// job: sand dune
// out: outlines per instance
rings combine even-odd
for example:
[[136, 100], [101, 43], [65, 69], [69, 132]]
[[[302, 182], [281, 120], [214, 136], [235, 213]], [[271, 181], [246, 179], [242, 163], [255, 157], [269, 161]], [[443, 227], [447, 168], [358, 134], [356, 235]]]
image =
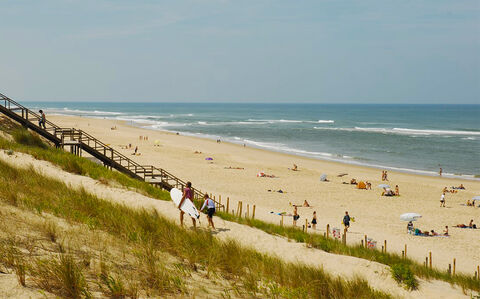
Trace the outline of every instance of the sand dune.
[[[72, 126], [80, 128], [107, 142], [116, 149], [128, 155], [134, 151], [120, 148], [130, 143], [139, 147], [140, 156], [133, 157], [136, 161], [161, 167], [186, 180], [192, 181], [193, 185], [203, 191], [230, 198], [230, 209], [236, 207], [236, 202], [240, 200], [245, 204], [256, 205], [256, 217], [268, 221], [279, 223], [280, 217], [269, 212], [293, 212], [289, 203], [301, 204], [306, 199], [314, 208], [299, 208], [300, 223], [304, 223], [307, 216], [310, 221], [313, 210], [317, 211], [319, 232], [324, 231], [327, 223], [332, 227], [341, 227], [341, 220], [346, 209], [355, 219], [346, 242], [358, 244], [365, 234], [382, 244], [386, 239], [388, 251], [402, 252], [406, 243], [409, 256], [422, 262], [431, 250], [434, 266], [445, 270], [455, 257], [458, 270], [473, 275], [480, 260], [480, 230], [460, 229], [451, 226], [474, 219], [476, 223], [480, 223], [480, 209], [464, 206], [466, 200], [480, 194], [480, 182], [449, 178], [430, 177], [389, 171], [389, 183], [392, 187], [399, 184], [401, 197], [382, 197], [377, 185], [381, 183], [381, 170], [377, 169], [324, 161], [271, 152], [222, 142], [218, 144], [214, 141], [133, 127], [119, 121], [61, 116], [51, 116], [51, 120], [63, 126]], [[418, 212], [424, 217], [415, 224], [420, 228], [441, 232], [447, 224], [451, 234], [450, 238], [417, 237], [406, 234], [406, 223], [399, 220], [399, 215], [406, 212]], [[443, 187], [459, 186], [462, 182], [467, 188], [455, 194], [447, 193], [447, 208], [439, 208], [439, 200]], [[369, 180], [374, 190], [359, 190], [350, 185], [343, 185], [342, 181], [349, 181], [352, 177], [358, 180]], [[274, 174], [277, 178], [256, 178], [258, 171]], [[331, 182], [319, 182], [321, 173], [326, 173]], [[300, 171], [295, 172], [287, 169], [294, 163], [299, 166]], [[140, 135], [149, 135], [149, 141], [138, 140]], [[213, 163], [206, 162], [205, 157], [214, 157]], [[268, 190], [284, 190], [288, 193], [268, 192]], [[341, 178], [336, 176], [341, 173], [349, 173]], [[224, 169], [231, 166], [245, 169]], [[285, 223], [291, 223], [291, 218], [286, 218]], [[159, 146], [155, 146], [155, 140], [159, 140]], [[110, 130], [114, 125], [119, 129]], [[194, 154], [196, 150], [203, 154]]]

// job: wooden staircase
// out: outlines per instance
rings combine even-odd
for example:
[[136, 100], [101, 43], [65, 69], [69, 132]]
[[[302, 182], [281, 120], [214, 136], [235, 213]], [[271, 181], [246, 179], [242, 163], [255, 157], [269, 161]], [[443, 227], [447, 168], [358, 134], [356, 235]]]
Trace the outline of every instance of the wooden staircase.
[[[62, 128], [47, 120], [45, 123], [45, 128], [39, 126], [40, 115], [21, 105], [4, 95], [0, 93], [0, 112], [29, 129], [37, 133], [53, 143], [57, 147], [65, 148], [69, 147], [71, 153], [81, 156], [82, 150], [99, 160], [107, 167], [115, 169], [132, 177], [169, 191], [174, 187], [183, 190], [187, 183], [165, 170], [151, 165], [141, 165], [94, 137], [84, 131], [73, 128]], [[204, 193], [193, 188], [195, 201], [202, 201]], [[218, 209], [224, 208], [222, 204], [215, 202]]]

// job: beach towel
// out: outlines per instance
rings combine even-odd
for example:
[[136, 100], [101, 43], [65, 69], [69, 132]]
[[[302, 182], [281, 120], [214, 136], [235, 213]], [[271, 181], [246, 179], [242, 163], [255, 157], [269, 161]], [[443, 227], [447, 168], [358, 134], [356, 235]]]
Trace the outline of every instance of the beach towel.
[[366, 184], [362, 181], [361, 181], [357, 184], [357, 188], [360, 189], [366, 189]]

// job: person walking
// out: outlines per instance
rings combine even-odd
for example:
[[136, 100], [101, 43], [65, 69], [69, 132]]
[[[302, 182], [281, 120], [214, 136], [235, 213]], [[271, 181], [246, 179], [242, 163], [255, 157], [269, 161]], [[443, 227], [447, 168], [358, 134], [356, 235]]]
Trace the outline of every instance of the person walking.
[[345, 215], [343, 218], [343, 222], [345, 229], [345, 231], [348, 231], [348, 229], [350, 226], [350, 221], [351, 219], [348, 213], [348, 210], [347, 212], [346, 210]]
[[206, 206], [207, 208], [207, 215], [209, 226], [211, 226], [215, 231], [215, 227], [213, 221], [213, 216], [215, 212], [215, 202], [211, 199], [209, 198], [208, 194], [205, 194], [204, 197], [204, 203], [201, 209], [199, 210], [202, 211]]
[[441, 196], [440, 203], [440, 207], [445, 207], [445, 192], [443, 192]]
[[[181, 210], [182, 205], [185, 200], [188, 199], [192, 201], [193, 201], [193, 192], [191, 188], [191, 182], [187, 182], [186, 185], [186, 186], [183, 191], [183, 195], [178, 207], [180, 211], [180, 223], [183, 228], [183, 224], [184, 216], [185, 212]], [[195, 230], [196, 228], [196, 220], [193, 216], [192, 218], [192, 222], [194, 227]]]
[[44, 110], [39, 110], [40, 116], [39, 123], [39, 127], [42, 127], [42, 125], [45, 130], [46, 128], [46, 124], [45, 126], [46, 121], [46, 117], [44, 112], [42, 111]]

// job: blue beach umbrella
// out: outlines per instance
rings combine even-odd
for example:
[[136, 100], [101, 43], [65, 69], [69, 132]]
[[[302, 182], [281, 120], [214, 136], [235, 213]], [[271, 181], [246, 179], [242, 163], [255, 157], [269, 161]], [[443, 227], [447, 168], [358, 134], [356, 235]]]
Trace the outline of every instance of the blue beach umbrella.
[[381, 184], [377, 186], [380, 188], [390, 188], [390, 186], [386, 184]]
[[208, 158], [205, 158], [205, 160], [212, 160], [214, 159], [210, 157], [206, 157]]
[[480, 195], [479, 196], [475, 196], [471, 199], [476, 200], [480, 200]]

